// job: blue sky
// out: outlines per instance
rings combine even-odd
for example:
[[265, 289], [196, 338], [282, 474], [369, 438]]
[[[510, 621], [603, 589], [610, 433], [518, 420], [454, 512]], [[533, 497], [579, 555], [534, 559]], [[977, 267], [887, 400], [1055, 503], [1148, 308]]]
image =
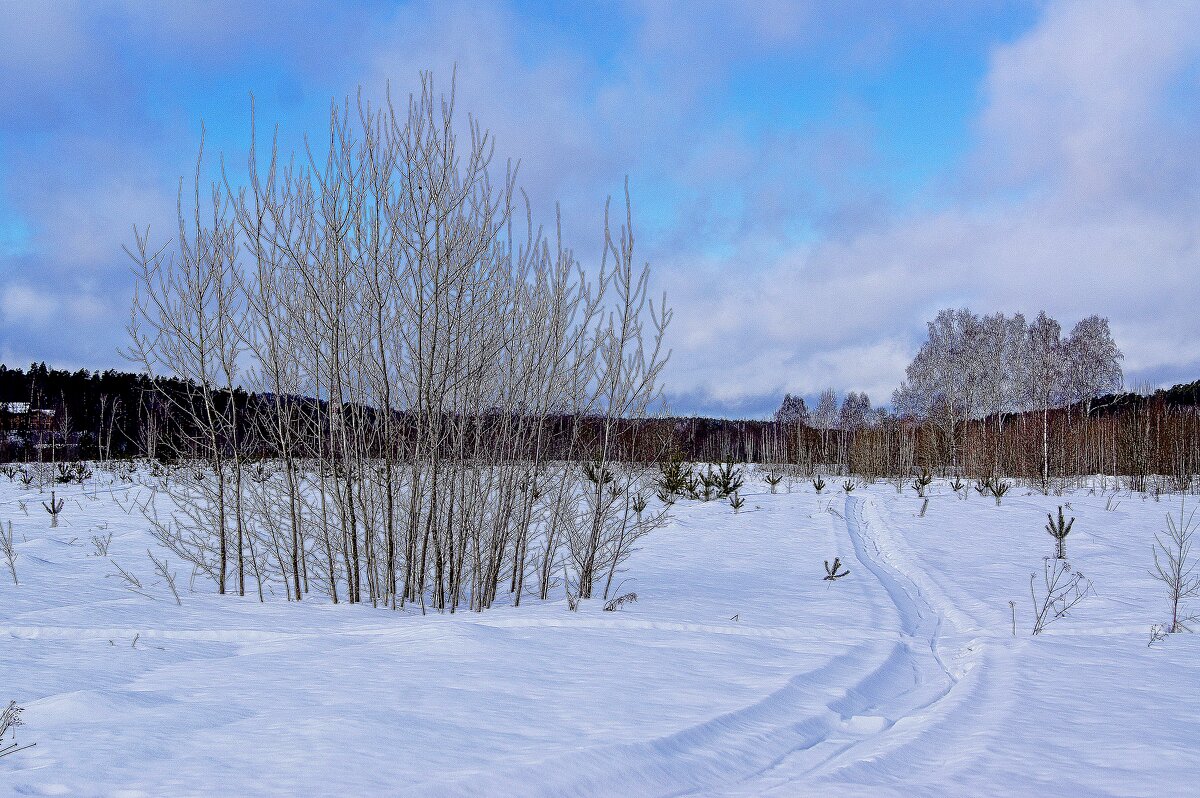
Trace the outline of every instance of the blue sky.
[[876, 404], [885, 402], [938, 308], [967, 304], [978, 312], [1047, 310], [1068, 326], [1092, 312], [1110, 316], [1131, 385], [1200, 379], [1200, 198], [1196, 152], [1200, 137], [1200, 9], [1192, 2], [976, 2], [248, 3], [0, 2], [0, 227], [0, 361], [16, 365], [39, 359], [60, 367], [117, 368], [133, 282], [121, 249], [135, 223], [170, 234], [179, 177], [191, 173], [203, 121], [209, 150], [240, 164], [248, 149], [250, 93], [264, 131], [275, 125], [290, 148], [325, 127], [330, 98], [412, 90], [420, 69], [431, 69], [444, 86], [456, 66], [459, 103], [496, 134], [501, 155], [521, 159], [522, 180], [544, 220], [561, 201], [567, 233], [584, 262], [596, 261], [603, 201], [630, 177], [640, 252], [676, 310], [666, 388], [676, 412], [758, 416], [770, 413], [785, 392], [867, 390]]

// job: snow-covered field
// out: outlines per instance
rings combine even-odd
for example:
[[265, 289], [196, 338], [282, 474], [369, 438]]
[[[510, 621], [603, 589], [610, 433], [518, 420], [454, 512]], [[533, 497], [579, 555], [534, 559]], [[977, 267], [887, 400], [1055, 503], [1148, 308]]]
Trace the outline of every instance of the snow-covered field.
[[[1148, 647], [1150, 625], [1169, 617], [1163, 590], [1149, 575], [1153, 537], [1180, 498], [1079, 491], [1050, 498], [1015, 488], [1000, 506], [972, 492], [965, 502], [936, 482], [925, 518], [914, 492], [883, 484], [816, 495], [806, 482], [775, 495], [753, 482], [740, 515], [724, 503], [679, 502], [669, 525], [646, 538], [623, 575], [640, 600], [609, 614], [594, 600], [571, 614], [563, 602], [443, 616], [356, 607], [215, 596], [207, 582], [187, 591], [188, 571], [179, 561], [182, 607], [155, 576], [146, 551], [153, 543], [135, 507], [150, 491], [99, 477], [85, 488], [70, 486], [60, 526], [52, 530], [37, 493], [0, 479], [0, 524], [11, 518], [16, 536], [18, 587], [0, 561], [0, 703], [15, 700], [27, 710], [16, 740], [37, 745], [0, 760], [0, 793], [92, 796], [257, 795], [1195, 795], [1200, 774], [1200, 640], [1182, 633]], [[1071, 562], [1093, 582], [1094, 594], [1035, 638], [1028, 579], [1053, 551], [1045, 514], [1066, 501], [1077, 520], [1066, 544]], [[851, 575], [825, 582], [822, 561], [840, 555]], [[147, 596], [126, 591], [112, 561], [139, 578]], [[96, 556], [91, 536], [113, 532], [108, 558]]]

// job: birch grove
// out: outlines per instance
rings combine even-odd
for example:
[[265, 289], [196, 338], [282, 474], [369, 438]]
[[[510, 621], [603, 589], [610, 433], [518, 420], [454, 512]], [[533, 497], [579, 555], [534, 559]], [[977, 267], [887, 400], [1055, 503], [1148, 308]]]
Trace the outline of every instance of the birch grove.
[[[429, 74], [404, 103], [387, 96], [379, 107], [362, 98], [331, 107], [328, 136], [293, 158], [253, 137], [242, 181], [225, 168], [206, 185], [203, 147], [188, 200], [181, 189], [178, 238], [166, 245], [153, 243], [149, 231], [137, 232], [129, 250], [138, 279], [128, 354], [150, 377], [187, 379], [191, 393], [166, 392], [180, 467], [165, 483], [176, 510], [152, 521], [159, 540], [210, 578], [219, 591], [302, 600], [317, 592], [333, 601], [446, 611], [486, 609], [501, 599], [608, 596], [622, 562], [662, 515], [632, 511], [648, 490], [646, 466], [621, 460], [617, 444], [626, 420], [650, 415], [660, 398], [669, 310], [649, 295], [649, 267], [636, 261], [628, 187], [621, 216], [604, 211], [604, 250], [597, 267], [586, 271], [556, 225], [538, 226], [512, 166], [495, 164], [493, 138], [475, 119], [456, 116], [454, 93], [440, 94]], [[263, 397], [247, 420], [243, 389]]]

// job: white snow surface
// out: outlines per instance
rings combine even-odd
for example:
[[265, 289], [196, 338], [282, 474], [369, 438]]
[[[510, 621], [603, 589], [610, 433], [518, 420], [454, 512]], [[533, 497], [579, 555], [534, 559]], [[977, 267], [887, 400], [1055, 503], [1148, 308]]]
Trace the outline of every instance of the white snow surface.
[[[1150, 625], [1168, 619], [1164, 591], [1150, 576], [1152, 538], [1181, 499], [1124, 494], [1077, 490], [1056, 498], [1014, 488], [999, 506], [973, 492], [962, 501], [942, 481], [934, 484], [925, 518], [916, 495], [884, 483], [816, 495], [806, 482], [773, 495], [752, 479], [739, 515], [724, 502], [679, 502], [668, 525], [645, 538], [622, 577], [639, 601], [609, 613], [594, 599], [572, 614], [563, 600], [446, 616], [333, 604], [314, 594], [302, 603], [216, 595], [178, 560], [183, 606], [156, 579], [145, 550], [155, 545], [132, 501], [150, 496], [146, 487], [112, 485], [100, 474], [89, 486], [63, 488], [68, 503], [54, 530], [36, 492], [0, 479], [0, 521], [14, 522], [19, 587], [0, 563], [0, 698], [26, 707], [17, 741], [37, 745], [0, 760], [0, 794], [98, 796], [283, 795], [779, 795], [1196, 795], [1200, 781], [1200, 639], [1184, 632], [1148, 646]], [[1071, 563], [1093, 582], [1095, 594], [1034, 638], [1028, 578], [1053, 551], [1045, 514], [1066, 502], [1077, 522], [1066, 543]], [[124, 590], [110, 559], [95, 555], [90, 536], [113, 531], [109, 558], [141, 578], [147, 597]], [[835, 583], [824, 581], [823, 561], [839, 555], [851, 574]], [[1017, 634], [1013, 637], [1010, 601], [1016, 601]]]

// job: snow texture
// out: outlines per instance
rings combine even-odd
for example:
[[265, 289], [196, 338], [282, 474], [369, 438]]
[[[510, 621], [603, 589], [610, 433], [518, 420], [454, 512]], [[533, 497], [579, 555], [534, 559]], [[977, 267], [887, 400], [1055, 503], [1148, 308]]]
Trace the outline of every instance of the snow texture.
[[[0, 580], [0, 702], [14, 700], [26, 709], [18, 740], [37, 745], [0, 761], [0, 794], [101, 796], [226, 795], [1192, 795], [1200, 774], [1200, 639], [1181, 633], [1149, 646], [1149, 627], [1168, 618], [1163, 590], [1149, 575], [1153, 536], [1180, 498], [1081, 490], [1056, 498], [1014, 489], [1001, 505], [972, 493], [965, 501], [936, 481], [925, 517], [914, 494], [881, 484], [818, 497], [805, 482], [774, 495], [752, 480], [741, 514], [721, 502], [675, 504], [672, 522], [646, 539], [622, 576], [639, 601], [608, 613], [597, 598], [570, 614], [563, 601], [440, 616], [307, 601], [219, 597], [175, 560], [183, 605], [178, 607], [145, 553], [154, 543], [133, 503], [151, 497], [145, 486], [107, 485], [106, 474], [85, 488], [70, 486], [58, 529], [51, 529], [38, 495], [14, 483], [0, 483], [0, 521], [13, 520], [20, 586]], [[1093, 582], [1095, 594], [1034, 638], [1028, 578], [1054, 550], [1044, 527], [1046, 513], [1067, 502], [1076, 522], [1067, 544], [1072, 564]], [[825, 582], [821, 563], [838, 555], [850, 576]], [[126, 590], [111, 559], [141, 580], [145, 596]], [[112, 531], [109, 558], [97, 556], [90, 537]], [[1017, 602], [1017, 635], [1013, 637], [1010, 601]]]

